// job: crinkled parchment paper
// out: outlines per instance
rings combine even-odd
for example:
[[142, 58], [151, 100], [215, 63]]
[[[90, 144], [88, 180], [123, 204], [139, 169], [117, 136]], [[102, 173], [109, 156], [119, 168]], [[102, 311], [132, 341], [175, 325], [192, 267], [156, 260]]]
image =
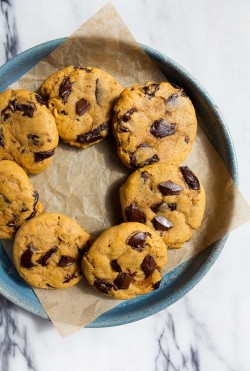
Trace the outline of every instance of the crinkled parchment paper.
[[[109, 138], [85, 150], [80, 150], [60, 143], [51, 166], [40, 174], [30, 178], [40, 195], [40, 199], [44, 206], [44, 211], [54, 211], [61, 212], [73, 218], [90, 233], [95, 236], [105, 229], [122, 221], [118, 190], [130, 172], [121, 162], [116, 154], [116, 146], [113, 138]], [[56, 71], [70, 65], [94, 66], [109, 71], [124, 87], [137, 83], [143, 83], [148, 80], [158, 82], [166, 79], [138, 45], [111, 4], [108, 4], [82, 26], [59, 47], [49, 55], [11, 87], [22, 88], [34, 91], [38, 89], [43, 80]], [[206, 191], [207, 205], [203, 224], [193, 237], [182, 249], [169, 252], [168, 271], [190, 258], [227, 233], [249, 219], [250, 214], [248, 205], [234, 184], [223, 162], [203, 132], [199, 129], [197, 138], [191, 153], [185, 162], [199, 177], [203, 183]], [[120, 302], [100, 295], [83, 280], [77, 286], [68, 289], [51, 291], [39, 289], [34, 290], [45, 310], [62, 337], [71, 334], [90, 322], [106, 311], [116, 306]], [[12, 248], [9, 243], [9, 253]]]

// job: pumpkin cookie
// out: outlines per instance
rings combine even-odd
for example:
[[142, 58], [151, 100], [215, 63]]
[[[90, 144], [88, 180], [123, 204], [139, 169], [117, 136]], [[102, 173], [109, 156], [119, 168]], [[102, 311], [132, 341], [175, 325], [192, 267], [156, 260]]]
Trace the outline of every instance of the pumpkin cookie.
[[55, 118], [59, 133], [60, 138], [65, 142], [77, 147], [85, 148], [91, 145], [99, 142], [107, 136], [113, 112], [114, 105], [122, 89], [112, 76], [98, 68], [70, 66], [49, 77], [41, 86], [41, 93], [48, 102], [48, 106]]

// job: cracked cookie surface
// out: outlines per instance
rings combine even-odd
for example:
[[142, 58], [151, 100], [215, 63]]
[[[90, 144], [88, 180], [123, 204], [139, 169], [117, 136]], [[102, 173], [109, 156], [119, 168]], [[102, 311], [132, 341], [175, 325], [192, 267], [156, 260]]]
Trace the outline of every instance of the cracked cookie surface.
[[114, 298], [124, 300], [148, 293], [159, 288], [161, 279], [161, 270], [165, 266], [167, 259], [167, 250], [164, 242], [157, 233], [146, 226], [139, 223], [124, 223], [110, 228], [102, 233], [91, 246], [83, 258], [82, 263], [83, 272], [89, 283], [101, 292]]
[[80, 281], [82, 277], [81, 268], [81, 259], [84, 247], [91, 236], [73, 220], [63, 214], [53, 213], [44, 213], [30, 220], [21, 226], [16, 235], [13, 252], [15, 265], [19, 273], [27, 283], [34, 287], [50, 289], [71, 287]]
[[39, 214], [42, 210], [42, 204], [38, 201], [39, 197], [38, 191], [34, 190], [33, 186], [24, 170], [13, 161], [5, 160], [0, 161], [0, 238], [13, 239], [17, 230], [24, 222]]
[[27, 172], [35, 174], [40, 172], [47, 168], [51, 162], [56, 148], [58, 144], [58, 131], [53, 117], [47, 108], [40, 95], [35, 93], [23, 90], [7, 90], [0, 94], [0, 160], [12, 160], [16, 162]]
[[41, 86], [41, 93], [47, 101], [48, 106], [55, 118], [59, 133], [60, 138], [65, 142], [77, 147], [84, 148], [99, 142], [107, 136], [113, 112], [113, 107], [122, 89], [120, 85], [115, 81], [113, 77], [106, 72], [94, 67], [86, 67], [70, 66], [49, 77]]
[[148, 82], [143, 86], [139, 85], [135, 85], [130, 88], [126, 88], [121, 94], [114, 108], [113, 131], [117, 141], [118, 149], [118, 154], [125, 165], [134, 169], [155, 163], [162, 162], [178, 165], [184, 160], [190, 151], [196, 135], [197, 126], [197, 122], [194, 108], [191, 102], [182, 89], [174, 86], [167, 82], [163, 82], [159, 84]]
[[205, 194], [203, 186], [198, 179], [187, 166], [178, 167], [173, 165], [158, 164], [146, 166], [133, 172], [120, 189], [120, 198], [124, 220], [143, 223], [156, 231], [162, 237], [168, 248], [179, 248], [192, 237], [193, 233], [200, 225], [203, 218], [205, 207]]

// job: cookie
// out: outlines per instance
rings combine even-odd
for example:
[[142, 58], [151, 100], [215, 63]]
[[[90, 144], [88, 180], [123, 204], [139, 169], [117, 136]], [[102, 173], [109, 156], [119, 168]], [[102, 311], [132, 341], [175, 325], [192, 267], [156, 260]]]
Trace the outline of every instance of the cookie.
[[114, 108], [113, 131], [117, 141], [118, 149], [118, 155], [126, 166], [136, 169], [153, 163], [164, 162], [170, 164], [180, 164], [186, 157], [190, 151], [196, 135], [197, 126], [197, 122], [194, 108], [191, 102], [182, 89], [176, 87], [167, 82], [156, 84], [148, 81], [144, 86], [135, 85], [130, 88], [126, 88], [121, 94]]
[[139, 223], [123, 223], [109, 229], [102, 233], [92, 245], [89, 250], [84, 256], [82, 262], [82, 270], [89, 283], [101, 292], [116, 299], [129, 299], [152, 291], [159, 288], [161, 279], [161, 270], [165, 266], [167, 258], [167, 251], [164, 243], [158, 234], [146, 226]]
[[34, 287], [50, 289], [71, 287], [80, 281], [82, 277], [81, 268], [81, 259], [84, 248], [90, 237], [76, 222], [63, 214], [53, 213], [45, 213], [30, 220], [22, 225], [18, 231], [14, 243], [14, 250], [13, 252], [15, 265], [19, 273], [28, 284]]
[[89, 67], [84, 67], [70, 66], [49, 77], [41, 86], [41, 93], [47, 101], [49, 107], [55, 118], [59, 133], [60, 138], [65, 142], [77, 147], [84, 148], [99, 142], [107, 136], [113, 111], [113, 107], [122, 89], [120, 85], [108, 73], [97, 68]]
[[159, 164], [157, 165], [149, 165], [132, 173], [120, 189], [120, 198], [124, 220], [143, 223], [157, 232], [162, 237], [168, 248], [180, 248], [184, 243], [190, 239], [194, 232], [200, 225], [203, 218], [205, 206], [205, 194], [203, 186], [191, 170], [186, 166], [177, 167], [173, 165]]
[[27, 172], [36, 174], [44, 170], [51, 162], [56, 148], [58, 144], [58, 133], [54, 118], [47, 108], [40, 95], [35, 93], [23, 90], [8, 90], [0, 94], [0, 160], [12, 160], [18, 163]]
[[26, 221], [39, 214], [42, 210], [42, 206], [40, 202], [38, 202], [39, 196], [38, 192], [34, 190], [33, 186], [24, 170], [13, 161], [4, 160], [0, 162], [0, 239], [10, 239], [14, 238], [17, 229]]

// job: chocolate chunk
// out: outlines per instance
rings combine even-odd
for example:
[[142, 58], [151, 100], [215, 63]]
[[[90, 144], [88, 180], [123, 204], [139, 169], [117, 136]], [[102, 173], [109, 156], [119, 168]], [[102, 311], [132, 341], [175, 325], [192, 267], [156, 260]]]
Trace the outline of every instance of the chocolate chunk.
[[175, 124], [167, 124], [164, 119], [160, 119], [155, 121], [154, 121], [150, 129], [151, 134], [157, 138], [161, 138], [172, 135], [175, 133]]
[[21, 209], [21, 212], [25, 212], [29, 210], [28, 208], [24, 207]]
[[145, 246], [147, 237], [152, 235], [148, 234], [150, 233], [141, 232], [139, 232], [130, 237], [129, 241], [127, 242], [131, 247], [139, 252], [142, 252]]
[[135, 112], [137, 112], [137, 109], [134, 107], [133, 107], [125, 113], [121, 118], [120, 120], [126, 122], [128, 122], [130, 119], [131, 115]]
[[162, 216], [156, 216], [152, 221], [153, 224], [155, 229], [159, 231], [166, 231], [172, 228], [173, 226], [173, 225], [169, 220]]
[[43, 99], [40, 95], [36, 94], [35, 97], [37, 102], [41, 105], [46, 105], [45, 101]]
[[189, 136], [185, 136], [184, 140], [188, 145], [189, 141]]
[[39, 136], [34, 134], [29, 134], [27, 135], [28, 139], [31, 139], [34, 145], [38, 145], [40, 143], [39, 138]]
[[157, 282], [153, 285], [153, 289], [156, 290], [160, 287], [161, 281], [161, 280]]
[[27, 245], [27, 249], [25, 250], [21, 256], [20, 262], [21, 266], [25, 268], [30, 269], [34, 267], [34, 264], [32, 262], [32, 257], [34, 249], [33, 243], [32, 245], [31, 243]]
[[4, 138], [3, 129], [4, 128], [0, 127], [0, 146], [4, 148], [5, 143], [4, 142]]
[[121, 266], [119, 265], [116, 259], [115, 259], [111, 261], [110, 264], [113, 270], [117, 272], [122, 272]]
[[170, 210], [172, 211], [176, 210], [177, 204], [175, 203], [169, 203], [167, 204]]
[[189, 188], [195, 190], [200, 190], [200, 184], [198, 179], [192, 171], [186, 166], [181, 166], [180, 168], [183, 176], [185, 180], [188, 185]]
[[167, 100], [167, 102], [173, 102], [178, 98], [178, 94], [174, 93], [175, 94], [170, 95]]
[[11, 202], [9, 199], [2, 194], [0, 192], [0, 196], [2, 196], [2, 198], [3, 198], [5, 202], [10, 204]]
[[155, 94], [159, 89], [159, 84], [149, 84], [151, 85], [147, 85], [142, 88], [143, 89], [145, 94], [150, 97], [148, 98], [150, 99], [155, 96]]
[[153, 257], [149, 255], [146, 255], [141, 264], [141, 267], [144, 272], [146, 277], [150, 276], [155, 270], [157, 265]]
[[68, 274], [67, 274], [64, 281], [63, 282], [63, 283], [67, 283], [71, 281], [72, 279], [76, 278], [75, 273], [71, 274], [72, 275]]
[[64, 104], [66, 103], [68, 98], [72, 91], [72, 83], [70, 81], [69, 77], [65, 77], [60, 85], [59, 90], [59, 94], [62, 99], [62, 101]]
[[15, 109], [16, 111], [20, 111], [23, 112], [23, 116], [26, 116], [32, 118], [34, 114], [35, 108], [36, 110], [35, 106], [28, 104], [16, 104]]
[[36, 162], [40, 162], [54, 155], [55, 149], [50, 150], [41, 152], [34, 152], [34, 161]]
[[101, 134], [102, 131], [106, 131], [107, 130], [109, 126], [108, 122], [109, 121], [105, 122], [98, 127], [89, 132], [85, 134], [81, 134], [77, 136], [77, 142], [84, 144], [92, 143], [96, 141], [104, 138]]
[[130, 273], [120, 272], [114, 281], [115, 286], [119, 289], [128, 289], [133, 278], [133, 275], [128, 274]]
[[172, 83], [171, 84], [172, 86], [177, 89], [181, 91], [181, 96], [187, 96], [183, 88], [182, 88], [176, 84]]
[[144, 162], [143, 166], [150, 164], [152, 164], [158, 162], [160, 160], [157, 154], [154, 155], [150, 158]]
[[47, 287], [51, 288], [55, 288], [56, 287], [49, 285], [51, 284], [46, 283]]
[[130, 130], [122, 125], [120, 125], [119, 128], [119, 132], [130, 132]]
[[48, 260], [58, 249], [58, 247], [56, 246], [54, 246], [49, 250], [36, 261], [38, 263], [43, 266], [47, 266], [48, 264]]
[[161, 201], [160, 202], [154, 203], [154, 204], [150, 206], [151, 210], [156, 213], [161, 207], [161, 206], [166, 205], [165, 202]]
[[126, 208], [126, 217], [128, 221], [133, 222], [145, 223], [146, 219], [146, 217], [143, 211], [140, 207], [133, 203]]
[[99, 79], [96, 79], [95, 94], [96, 103], [99, 105], [101, 103], [100, 100], [100, 92], [99, 83]]
[[134, 152], [133, 151], [130, 155], [130, 165], [131, 167], [137, 169], [135, 168], [139, 168], [138, 163], [137, 165], [137, 160], [136, 156]]
[[88, 67], [83, 67], [76, 65], [75, 64], [74, 69], [77, 70], [78, 69], [83, 70], [88, 73], [92, 72], [91, 71], [91, 69], [86, 68]]
[[4, 114], [4, 121], [6, 121], [10, 116], [10, 114]]
[[144, 166], [158, 162], [160, 160], [157, 154], [153, 155], [151, 158], [147, 159], [144, 163], [140, 164], [137, 163], [137, 159], [135, 153], [131, 153], [133, 154], [130, 154], [130, 166], [135, 169], [137, 169]]
[[70, 256], [61, 256], [61, 257], [58, 263], [58, 266], [62, 267], [66, 267], [71, 265], [75, 263], [76, 261], [76, 259]]
[[148, 173], [145, 171], [141, 173], [141, 178], [143, 178], [144, 183], [146, 183], [149, 177], [148, 178]]
[[89, 109], [90, 107], [90, 103], [86, 100], [83, 98], [81, 98], [81, 99], [77, 101], [75, 106], [76, 112], [79, 116], [81, 116], [85, 114]]
[[16, 99], [15, 99], [11, 101], [10, 101], [8, 106], [8, 110], [9, 108], [13, 113], [15, 111], [18, 104], [17, 103]]
[[16, 225], [15, 220], [12, 220], [5, 225], [12, 228], [16, 228]]
[[105, 294], [106, 294], [113, 288], [115, 288], [114, 284], [110, 283], [100, 279], [98, 279], [94, 281], [94, 286], [100, 291]]
[[68, 115], [68, 113], [64, 110], [63, 110], [59, 112], [61, 113], [59, 114]]
[[159, 184], [158, 188], [164, 196], [165, 195], [178, 195], [183, 189], [182, 187], [170, 181], [166, 181], [168, 182], [164, 182], [160, 184]]

